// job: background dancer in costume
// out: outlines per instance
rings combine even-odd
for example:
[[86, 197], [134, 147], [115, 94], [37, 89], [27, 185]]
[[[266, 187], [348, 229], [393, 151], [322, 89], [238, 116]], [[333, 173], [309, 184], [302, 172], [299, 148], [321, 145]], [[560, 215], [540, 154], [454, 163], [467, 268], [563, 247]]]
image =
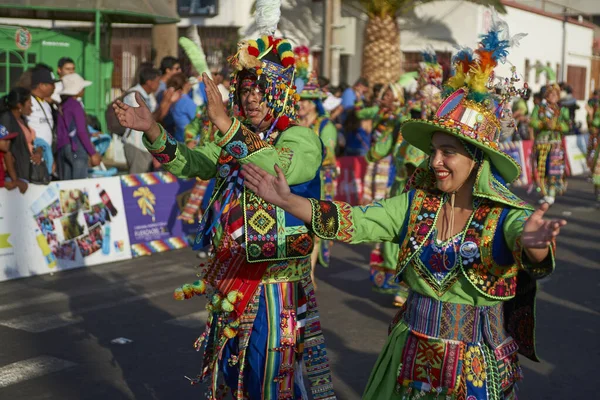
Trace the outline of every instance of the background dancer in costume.
[[[334, 125], [327, 116], [322, 104], [323, 94], [318, 85], [316, 78], [313, 73], [308, 81], [303, 87], [300, 93], [300, 102], [298, 112], [298, 121], [299, 125], [310, 128], [321, 140], [325, 148], [325, 156], [322, 163], [320, 175], [321, 181], [321, 193], [320, 198], [331, 201], [335, 196], [335, 180], [337, 176], [337, 167], [336, 163], [335, 150], [337, 138], [337, 131]], [[325, 267], [329, 267], [330, 253], [330, 241], [325, 241], [315, 238], [315, 245], [311, 257], [311, 273], [313, 283], [316, 291], [316, 285], [314, 277], [314, 270], [318, 262]]]
[[352, 207], [345, 203], [302, 198], [291, 193], [280, 170], [276, 177], [252, 164], [244, 165], [245, 184], [256, 193], [292, 213], [311, 225], [317, 236], [354, 243], [384, 240], [402, 243], [397, 271], [411, 288], [411, 295], [392, 323], [388, 340], [373, 370], [363, 398], [368, 400], [433, 399], [516, 399], [515, 383], [523, 378], [516, 351], [537, 361], [534, 343], [535, 279], [548, 275], [554, 268], [554, 242], [566, 220], [546, 220], [547, 203], [535, 210], [515, 196], [505, 185], [521, 175], [518, 164], [498, 148], [501, 125], [498, 118], [509, 105], [509, 98], [493, 98], [487, 87], [496, 63], [507, 55], [507, 47], [516, 40], [509, 36], [506, 24], [494, 18], [491, 31], [482, 37], [475, 60], [458, 59], [469, 64], [464, 75], [460, 64], [448, 84], [448, 96], [431, 121], [411, 120], [404, 123], [402, 130], [405, 140], [430, 154], [430, 162], [417, 172], [410, 181], [410, 190], [392, 198], [361, 207]]
[[[302, 221], [270, 204], [243, 187], [240, 166], [250, 161], [273, 173], [275, 164], [279, 166], [298, 195], [320, 197], [320, 167], [323, 155], [321, 141], [310, 129], [293, 125], [298, 97], [293, 88], [294, 57], [290, 43], [285, 40], [264, 36], [256, 40], [243, 41], [238, 45], [239, 52], [229, 60], [235, 69], [231, 87], [231, 103], [242, 115], [232, 118], [227, 114], [215, 83], [204, 74], [208, 102], [207, 113], [217, 129], [215, 140], [193, 150], [174, 141], [170, 135], [150, 119], [150, 113], [144, 106], [132, 108], [119, 103], [115, 106], [122, 124], [145, 132], [144, 143], [164, 168], [178, 176], [217, 179], [213, 197], [200, 225], [194, 248], [202, 248], [210, 242], [215, 249], [200, 273], [201, 279], [176, 290], [175, 297], [182, 299], [205, 293], [209, 296], [209, 316], [205, 332], [195, 343], [196, 348], [203, 351], [203, 370], [195, 382], [207, 379], [209, 383], [208, 399], [221, 399], [230, 389], [236, 399], [306, 399], [309, 388], [314, 399], [335, 399], [310, 274], [310, 257], [314, 240]], [[305, 389], [302, 374], [305, 364], [311, 385]], [[218, 389], [221, 372], [226, 386], [223, 392]]]
[[600, 205], [600, 108], [597, 101], [595, 102], [590, 102], [586, 105], [587, 115], [587, 120], [589, 131], [589, 136], [586, 159], [590, 170], [595, 191], [597, 205]]
[[[406, 183], [407, 176], [404, 164], [404, 155], [400, 130], [401, 123], [406, 119], [405, 111], [402, 107], [404, 100], [402, 89], [399, 85], [392, 83], [382, 87], [378, 97], [380, 105], [360, 111], [359, 117], [374, 118], [371, 147], [367, 155], [367, 159], [373, 167], [368, 169], [365, 178], [365, 193], [370, 181], [372, 185], [372, 195], [368, 202], [385, 198], [400, 193]], [[370, 256], [370, 277], [374, 290], [383, 293], [394, 295], [394, 305], [401, 306], [407, 298], [407, 287], [396, 282], [395, 275], [398, 248], [397, 244], [387, 242], [376, 245]], [[382, 182], [391, 187], [389, 194], [375, 189], [382, 187]], [[369, 179], [369, 170], [373, 176]]]
[[[423, 61], [419, 63], [418, 89], [415, 110], [410, 110], [412, 118], [419, 118], [425, 120], [429, 120], [433, 118], [442, 101], [443, 67], [438, 63], [436, 53], [432, 48], [429, 48], [422, 53]], [[405, 166], [408, 177], [412, 176], [417, 167], [419, 167], [427, 157], [424, 152], [404, 141], [405, 150], [403, 150]]]
[[[540, 203], [545, 202], [552, 205], [556, 196], [561, 195], [566, 191], [565, 166], [565, 151], [562, 140], [563, 136], [569, 132], [569, 111], [565, 108], [561, 108], [558, 103], [560, 99], [560, 87], [556, 84], [550, 84], [545, 87], [542, 101], [532, 112], [530, 123], [534, 131], [535, 142], [534, 142], [533, 167], [534, 180], [541, 196]], [[552, 74], [549, 67], [547, 73]]]

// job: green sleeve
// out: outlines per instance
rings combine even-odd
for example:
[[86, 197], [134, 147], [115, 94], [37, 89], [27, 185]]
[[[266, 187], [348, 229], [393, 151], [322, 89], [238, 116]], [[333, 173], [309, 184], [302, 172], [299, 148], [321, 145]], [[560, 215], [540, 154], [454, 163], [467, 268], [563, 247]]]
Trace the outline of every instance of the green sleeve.
[[600, 107], [595, 113], [591, 122], [591, 124], [593, 127], [600, 128]]
[[396, 124], [391, 121], [384, 122], [380, 122], [375, 128], [371, 145], [366, 157], [369, 162], [376, 162], [391, 154], [394, 147], [394, 132]]
[[559, 117], [557, 130], [566, 135], [569, 131], [570, 114], [568, 109], [566, 108], [561, 108]]
[[337, 131], [332, 122], [328, 122], [325, 126], [320, 134], [320, 138], [324, 145], [326, 150], [326, 154], [323, 163], [323, 165], [327, 166], [336, 164], [335, 149], [337, 141]]
[[539, 131], [542, 130], [543, 124], [544, 123], [540, 120], [539, 113], [540, 112], [539, 105], [536, 105], [533, 110], [531, 116], [530, 121], [530, 125], [535, 131]]
[[307, 182], [314, 178], [322, 162], [322, 144], [318, 136], [309, 128], [298, 126], [293, 126], [280, 133], [275, 145], [271, 145], [261, 139], [259, 135], [253, 132], [234, 118], [232, 126], [226, 133], [216, 132], [214, 142], [242, 164], [252, 163], [272, 174], [276, 175], [274, 167], [276, 163], [283, 171], [289, 184], [293, 185]]
[[210, 179], [216, 175], [216, 166], [221, 150], [221, 149], [212, 143], [208, 143], [203, 146], [196, 147], [192, 150], [182, 143], [177, 143], [159, 124], [162, 134], [151, 144], [144, 134], [143, 141], [144, 145], [149, 151], [162, 165], [164, 169], [179, 177], [185, 178], [196, 177], [206, 180]]
[[521, 237], [524, 225], [527, 220], [532, 213], [530, 210], [513, 209], [508, 213], [503, 226], [503, 231], [506, 242], [513, 253], [513, 256], [518, 267], [527, 271], [536, 279], [542, 278], [553, 272], [555, 265], [555, 259], [554, 254], [555, 244], [550, 245], [549, 255], [545, 260], [538, 264], [534, 264], [528, 260], [521, 243]]
[[373, 107], [364, 108], [360, 110], [356, 113], [358, 119], [365, 120], [374, 119], [377, 115], [379, 111], [379, 107], [377, 106], [371, 106]]
[[342, 202], [311, 199], [312, 213], [311, 229], [320, 238], [331, 240], [336, 240], [348, 243], [379, 242], [383, 241], [398, 242], [400, 233], [409, 205], [408, 192], [400, 195], [364, 206], [357, 206], [353, 207], [346, 203]]

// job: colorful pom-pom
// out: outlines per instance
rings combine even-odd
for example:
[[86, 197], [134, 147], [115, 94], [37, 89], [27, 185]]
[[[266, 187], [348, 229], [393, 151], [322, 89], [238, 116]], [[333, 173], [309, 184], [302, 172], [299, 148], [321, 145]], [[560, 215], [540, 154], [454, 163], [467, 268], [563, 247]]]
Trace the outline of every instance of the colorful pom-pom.
[[268, 46], [265, 42], [262, 37], [256, 40], [257, 46], [258, 49], [261, 53], [265, 51]]
[[258, 57], [260, 53], [259, 49], [256, 47], [249, 46], [248, 49], [248, 54], [252, 55], [250, 56]]
[[221, 309], [226, 312], [232, 312], [234, 309], [234, 307], [232, 303], [227, 299], [223, 299], [221, 302]]
[[227, 294], [227, 299], [230, 303], [235, 304], [237, 303], [240, 297], [240, 293], [237, 291], [232, 291]]
[[278, 43], [277, 49], [279, 53], [283, 55], [283, 53], [288, 52], [292, 52], [292, 48], [291, 44], [287, 41], [282, 41]]
[[222, 297], [219, 293], [215, 293], [212, 298], [211, 300], [211, 304], [217, 309], [220, 308], [221, 300], [222, 302]]
[[237, 332], [237, 331], [228, 326], [224, 328], [223, 332], [226, 337], [230, 339], [232, 339], [236, 336]]
[[202, 295], [203, 294], [206, 292], [206, 283], [202, 280], [197, 280], [199, 281], [195, 281], [192, 285], [194, 292], [194, 294], [198, 295]]
[[193, 287], [189, 284], [184, 284], [182, 287], [182, 289], [185, 299], [189, 299], [193, 297], [194, 296], [194, 292]]
[[294, 65], [295, 59], [292, 57], [283, 57], [282, 60], [282, 66], [285, 68], [289, 67]]
[[286, 130], [289, 125], [290, 121], [288, 116], [286, 115], [281, 115], [278, 119], [276, 126], [276, 127], [280, 132]]
[[181, 287], [174, 290], [173, 297], [175, 300], [181, 301], [185, 299], [184, 293], [182, 288]]

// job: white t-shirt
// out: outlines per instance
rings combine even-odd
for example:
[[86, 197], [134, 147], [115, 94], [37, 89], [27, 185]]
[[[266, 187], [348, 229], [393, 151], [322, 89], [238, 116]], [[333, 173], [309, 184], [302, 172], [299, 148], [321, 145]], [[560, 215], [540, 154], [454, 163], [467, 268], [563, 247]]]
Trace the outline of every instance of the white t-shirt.
[[52, 110], [49, 103], [32, 95], [31, 97], [32, 101], [32, 111], [31, 115], [27, 117], [27, 121], [30, 128], [36, 132], [36, 138], [40, 138], [46, 141], [51, 147], [53, 143], [53, 136], [52, 132], [54, 127], [54, 121], [52, 115]]
[[[143, 100], [146, 104], [151, 112], [155, 111], [157, 107], [157, 102], [155, 96], [146, 92], [140, 84], [138, 84], [127, 91], [130, 92], [139, 92]], [[132, 145], [142, 150], [147, 150], [143, 144], [142, 140], [142, 136], [143, 132], [133, 130], [129, 130], [129, 132], [126, 132], [124, 136], [124, 142]], [[130, 106], [135, 107], [139, 106], [135, 100], [135, 97], [132, 95], [127, 95], [123, 100], [125, 104]]]

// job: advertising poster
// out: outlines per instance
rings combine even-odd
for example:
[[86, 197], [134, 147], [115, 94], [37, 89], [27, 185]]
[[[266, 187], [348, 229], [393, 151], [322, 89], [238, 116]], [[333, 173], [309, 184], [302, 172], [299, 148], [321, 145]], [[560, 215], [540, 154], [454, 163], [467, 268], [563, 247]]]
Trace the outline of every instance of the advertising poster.
[[7, 237], [6, 241], [0, 243], [0, 281], [20, 277], [42, 274], [61, 270], [122, 260], [131, 258], [131, 254], [120, 182], [118, 178], [91, 179], [55, 182], [47, 186], [31, 185], [25, 194], [21, 194], [17, 191], [0, 190], [0, 238]]
[[122, 190], [127, 217], [127, 221], [132, 253], [134, 257], [181, 248], [188, 246], [188, 237], [195, 235], [197, 224], [184, 222], [178, 218], [189, 195], [195, 184], [195, 179], [182, 180], [167, 172], [157, 172], [122, 176], [121, 178]]

